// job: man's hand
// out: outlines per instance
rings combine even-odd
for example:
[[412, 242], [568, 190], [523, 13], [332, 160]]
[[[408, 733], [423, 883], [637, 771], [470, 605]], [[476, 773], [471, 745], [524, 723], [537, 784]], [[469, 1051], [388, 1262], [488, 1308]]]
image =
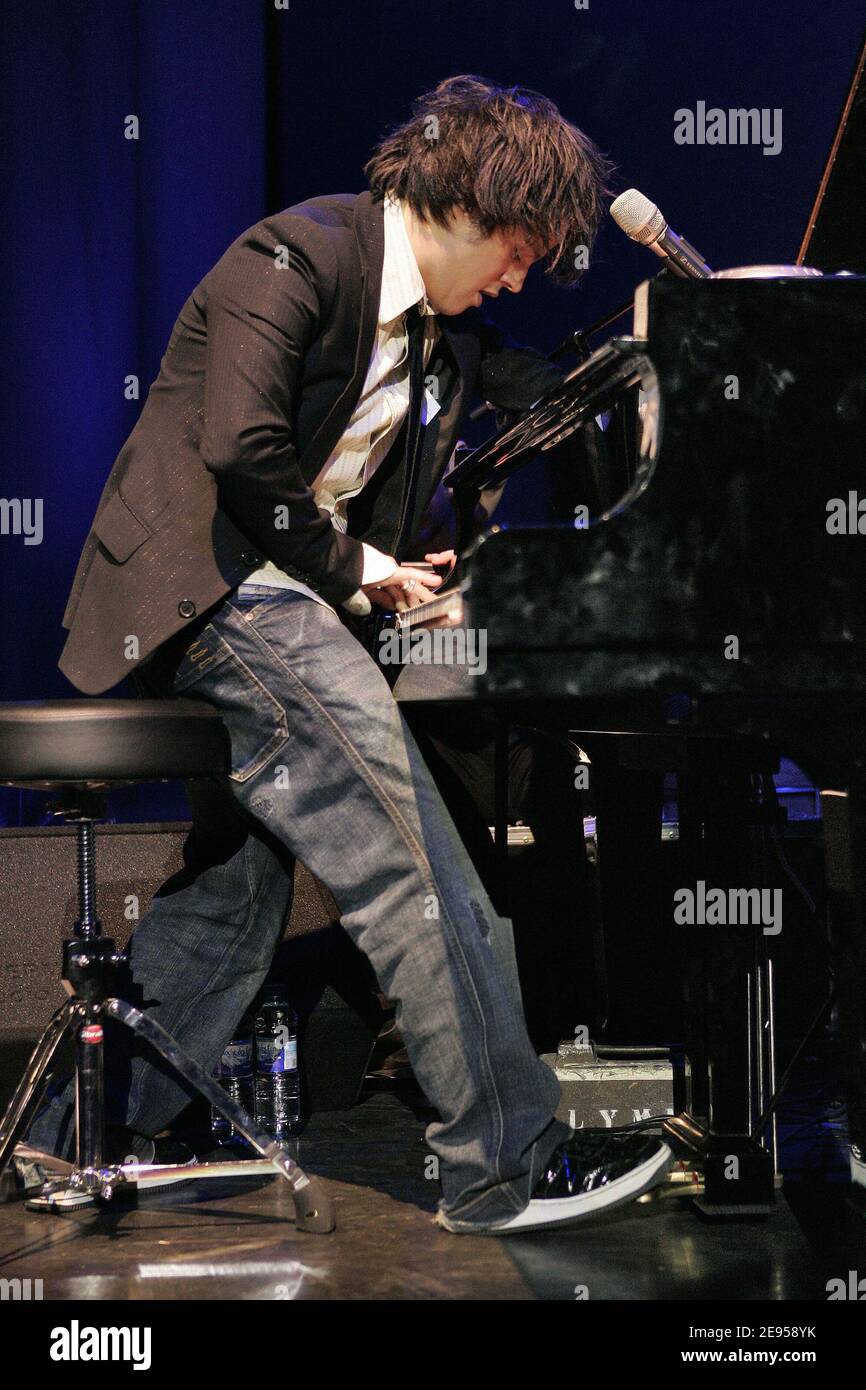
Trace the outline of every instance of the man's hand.
[[439, 566], [453, 566], [456, 562], [456, 555], [454, 550], [450, 549], [442, 552], [436, 553], [425, 554], [424, 559], [433, 564]]
[[[410, 565], [398, 565], [387, 579], [378, 583], [361, 586], [373, 604], [393, 611], [402, 611], [428, 601], [435, 597], [435, 592], [442, 582], [442, 577], [427, 570], [420, 570]], [[424, 558], [431, 564], [447, 563], [453, 552], [442, 552], [441, 555], [428, 555]]]

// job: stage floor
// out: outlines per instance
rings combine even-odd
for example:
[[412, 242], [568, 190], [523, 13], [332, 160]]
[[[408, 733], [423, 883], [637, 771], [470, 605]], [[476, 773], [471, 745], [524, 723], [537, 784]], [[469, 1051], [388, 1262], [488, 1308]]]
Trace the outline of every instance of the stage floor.
[[684, 1198], [631, 1206], [556, 1234], [494, 1238], [450, 1235], [432, 1224], [439, 1184], [425, 1177], [431, 1166], [422, 1117], [392, 1093], [379, 1092], [349, 1112], [315, 1116], [299, 1143], [300, 1162], [325, 1178], [336, 1205], [338, 1229], [326, 1237], [295, 1232], [289, 1191], [282, 1179], [191, 1184], [142, 1200], [141, 1204], [83, 1209], [60, 1217], [29, 1212], [19, 1200], [0, 1207], [0, 1279], [41, 1279], [44, 1300], [168, 1299], [457, 1300], [686, 1300], [827, 1300], [826, 1279], [846, 1276], [866, 1244], [866, 1221], [849, 1205], [847, 1184], [790, 1188], [768, 1221], [709, 1224], [698, 1217]]

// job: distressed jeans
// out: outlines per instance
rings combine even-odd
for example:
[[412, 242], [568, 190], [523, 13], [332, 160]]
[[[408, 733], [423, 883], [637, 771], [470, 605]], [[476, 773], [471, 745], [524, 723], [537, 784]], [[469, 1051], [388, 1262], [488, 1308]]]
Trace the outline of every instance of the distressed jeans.
[[[553, 1117], [560, 1091], [552, 1071], [537, 1058], [525, 1029], [510, 922], [494, 911], [379, 667], [331, 610], [293, 590], [241, 585], [179, 638], [170, 639], [138, 673], [143, 693], [201, 700], [219, 709], [229, 734], [232, 766], [222, 790], [214, 783], [213, 805], [198, 791], [187, 869], [164, 885], [136, 927], [129, 945], [130, 1001], [150, 1012], [198, 1063], [212, 1069], [267, 973], [291, 904], [293, 862], [297, 858], [332, 891], [346, 932], [370, 960], [384, 995], [397, 1002], [397, 1018], [414, 1074], [439, 1117], [427, 1127], [427, 1142], [439, 1161], [442, 1210], [453, 1228], [471, 1232], [494, 1228], [524, 1208], [550, 1154], [571, 1131]], [[151, 1137], [165, 1127], [191, 1098], [185, 1083], [138, 1041], [107, 1048], [106, 1092], [110, 1120]], [[37, 1116], [27, 1137], [37, 1148], [72, 1156], [74, 1091], [70, 1080]]]

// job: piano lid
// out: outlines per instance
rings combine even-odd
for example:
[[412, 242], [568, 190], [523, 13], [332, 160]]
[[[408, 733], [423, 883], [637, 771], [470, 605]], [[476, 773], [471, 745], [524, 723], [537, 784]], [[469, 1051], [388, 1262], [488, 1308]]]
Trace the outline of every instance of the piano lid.
[[828, 272], [843, 270], [866, 274], [866, 37], [864, 39], [797, 259], [797, 264], [806, 264]]

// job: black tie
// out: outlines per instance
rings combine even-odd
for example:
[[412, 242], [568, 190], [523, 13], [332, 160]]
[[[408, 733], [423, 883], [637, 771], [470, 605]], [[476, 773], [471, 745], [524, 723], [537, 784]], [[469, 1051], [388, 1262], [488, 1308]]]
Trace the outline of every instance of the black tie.
[[405, 425], [404, 474], [403, 498], [393, 552], [399, 562], [403, 559], [402, 550], [410, 538], [414, 512], [417, 487], [418, 457], [418, 443], [420, 434], [422, 405], [424, 394], [424, 363], [425, 317], [418, 305], [414, 305], [406, 311], [406, 325], [408, 336], [409, 404]]

